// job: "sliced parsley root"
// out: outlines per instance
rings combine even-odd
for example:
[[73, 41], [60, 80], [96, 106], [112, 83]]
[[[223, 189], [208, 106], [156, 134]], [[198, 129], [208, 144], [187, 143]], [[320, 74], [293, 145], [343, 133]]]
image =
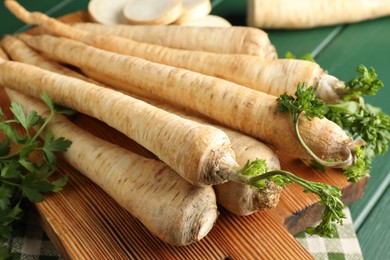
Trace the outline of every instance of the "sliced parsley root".
[[281, 170], [276, 170], [268, 171], [265, 160], [257, 159], [248, 163], [240, 169], [238, 170], [237, 179], [234, 181], [242, 182], [250, 185], [255, 188], [261, 189], [265, 187], [267, 180], [271, 181], [280, 186], [283, 187], [287, 184], [295, 183], [304, 188], [304, 192], [319, 195], [319, 204], [326, 206], [322, 214], [322, 221], [317, 227], [308, 227], [305, 232], [311, 235], [318, 235], [324, 237], [332, 237], [336, 231], [333, 223], [343, 224], [344, 215], [343, 211], [344, 205], [341, 199], [341, 191], [338, 187], [316, 182], [309, 181], [301, 178], [289, 172]]
[[[41, 97], [50, 109], [50, 114], [44, 121], [36, 111], [32, 111], [26, 114], [20, 104], [13, 102], [10, 109], [14, 117], [9, 120], [4, 120], [2, 112], [0, 108], [0, 128], [5, 137], [1, 140], [0, 147], [0, 245], [0, 256], [7, 254], [6, 243], [11, 236], [13, 222], [19, 219], [22, 215], [21, 201], [24, 197], [33, 202], [41, 202], [44, 198], [43, 194], [50, 192], [58, 192], [66, 183], [68, 177], [64, 176], [54, 181], [48, 180], [56, 169], [56, 159], [55, 152], [65, 152], [72, 142], [63, 138], [54, 139], [52, 133], [48, 131], [45, 135], [43, 139], [38, 139], [39, 135], [46, 127], [55, 114], [59, 113], [47, 95]], [[39, 128], [33, 135], [31, 130], [34, 127]], [[33, 160], [39, 156], [42, 155], [42, 160]], [[17, 129], [23, 129], [23, 134]], [[34, 152], [35, 156], [31, 156]]]

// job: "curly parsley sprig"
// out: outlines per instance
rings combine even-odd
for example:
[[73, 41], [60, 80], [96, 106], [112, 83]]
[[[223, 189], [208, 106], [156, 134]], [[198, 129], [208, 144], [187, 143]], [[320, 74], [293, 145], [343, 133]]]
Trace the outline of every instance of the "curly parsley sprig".
[[282, 112], [288, 112], [293, 122], [295, 132], [299, 142], [305, 150], [313, 159], [316, 163], [325, 167], [342, 167], [350, 164], [350, 160], [348, 159], [345, 161], [326, 161], [320, 158], [314, 153], [311, 150], [305, 143], [300, 134], [299, 129], [299, 119], [302, 114], [310, 121], [314, 117], [323, 118], [326, 113], [328, 109], [324, 102], [316, 97], [316, 93], [312, 86], [308, 87], [307, 88], [305, 83], [304, 83], [298, 85], [297, 90], [294, 96], [286, 94], [282, 94], [277, 100], [279, 103], [278, 109]]
[[357, 156], [357, 160], [355, 164], [344, 169], [350, 177], [349, 180], [355, 182], [370, 170], [373, 158], [378, 155], [382, 155], [388, 150], [388, 146], [390, 139], [390, 117], [379, 108], [365, 103], [363, 95], [376, 95], [377, 92], [383, 85], [382, 81], [378, 80], [376, 72], [372, 67], [369, 71], [365, 66], [361, 65], [356, 69], [360, 75], [345, 83], [347, 92], [342, 97], [342, 102], [335, 104], [327, 104], [328, 111], [325, 115], [328, 119], [334, 121], [354, 138], [361, 137], [365, 142], [365, 146], [358, 151]]
[[324, 237], [331, 237], [335, 234], [336, 230], [334, 225], [335, 223], [342, 224], [345, 216], [343, 211], [344, 205], [341, 199], [341, 191], [338, 187], [329, 185], [322, 183], [309, 181], [301, 178], [287, 171], [281, 170], [274, 170], [268, 171], [267, 165], [265, 160], [257, 159], [253, 161], [249, 161], [238, 171], [239, 175], [239, 182], [248, 184], [255, 188], [262, 189], [266, 186], [266, 180], [272, 181], [283, 188], [288, 184], [295, 183], [304, 188], [304, 192], [319, 195], [319, 204], [326, 206], [322, 214], [322, 221], [318, 226], [306, 228], [306, 233], [313, 235], [318, 235]]
[[[378, 155], [382, 155], [388, 150], [388, 146], [390, 139], [390, 117], [379, 108], [365, 103], [363, 96], [373, 96], [377, 94], [378, 90], [384, 86], [383, 82], [377, 78], [377, 74], [374, 68], [370, 67], [370, 69], [363, 65], [359, 65], [356, 70], [359, 74], [344, 84], [344, 88], [337, 91], [340, 99], [336, 104], [331, 104], [325, 103], [327, 112], [323, 115], [328, 119], [335, 122], [354, 138], [362, 138], [365, 142], [364, 147], [357, 147], [355, 150], [355, 163], [344, 168], [344, 172], [350, 182], [355, 182], [363, 177], [370, 171], [373, 158]], [[315, 62], [314, 58], [309, 55], [305, 55], [298, 59], [308, 59]], [[297, 58], [292, 53], [288, 52], [285, 58]]]
[[346, 92], [341, 95], [341, 97], [344, 101], [353, 100], [362, 96], [363, 95], [367, 96], [371, 96], [375, 95], [380, 88], [384, 86], [382, 81], [377, 78], [377, 74], [372, 66], [370, 69], [363, 65], [359, 65], [356, 70], [360, 74], [349, 81], [345, 83], [345, 88]]
[[[54, 139], [52, 132], [46, 131], [43, 139], [39, 139], [39, 137], [56, 114], [61, 113], [68, 113], [68, 111], [61, 111], [56, 108], [47, 94], [43, 94], [42, 99], [50, 109], [50, 113], [44, 120], [35, 110], [25, 114], [22, 106], [17, 103], [12, 103], [10, 109], [13, 115], [13, 119], [7, 120], [3, 120], [3, 113], [0, 108], [0, 129], [4, 134], [5, 138], [0, 143], [0, 258], [8, 256], [8, 251], [6, 243], [10, 239], [12, 231], [12, 223], [21, 218], [23, 211], [21, 204], [22, 200], [25, 198], [33, 202], [39, 202], [43, 200], [45, 193], [60, 191], [67, 181], [66, 175], [51, 182], [49, 179], [56, 170], [56, 152], [65, 152], [71, 144], [71, 141], [61, 138]], [[39, 160], [32, 159], [40, 156], [43, 157]], [[31, 128], [38, 128], [34, 133]], [[36, 156], [32, 156], [33, 152]]]

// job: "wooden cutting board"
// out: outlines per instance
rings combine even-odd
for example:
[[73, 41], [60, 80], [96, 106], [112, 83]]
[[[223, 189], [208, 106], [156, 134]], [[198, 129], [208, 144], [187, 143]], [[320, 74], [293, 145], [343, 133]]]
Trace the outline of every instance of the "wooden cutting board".
[[[59, 174], [65, 174], [69, 175], [69, 181], [64, 190], [58, 193], [47, 195], [44, 202], [36, 204], [44, 229], [62, 256], [67, 259], [207, 259], [222, 259], [226, 258], [241, 259], [311, 259], [312, 257], [295, 239], [292, 235], [315, 223], [320, 219], [322, 207], [317, 203], [317, 196], [304, 194], [298, 185], [290, 185], [284, 190], [279, 204], [276, 209], [261, 212], [245, 217], [236, 216], [220, 208], [220, 216], [210, 233], [200, 242], [184, 247], [174, 247], [165, 244], [148, 232], [139, 221], [121, 207], [95, 184], [60, 159], [59, 164]], [[301, 177], [314, 181], [318, 181], [339, 186], [343, 192], [343, 200], [347, 205], [360, 198], [364, 191], [368, 177], [355, 184], [348, 183], [340, 171], [328, 169], [325, 173], [310, 167], [302, 161], [280, 153], [281, 168], [295, 173]], [[72, 119], [74, 123], [104, 139], [146, 156], [150, 154], [123, 135], [100, 122], [82, 114], [76, 114]], [[65, 16], [62, 20], [68, 22], [88, 21], [88, 16], [85, 10]], [[0, 94], [0, 105], [7, 113], [10, 103], [2, 88]]]

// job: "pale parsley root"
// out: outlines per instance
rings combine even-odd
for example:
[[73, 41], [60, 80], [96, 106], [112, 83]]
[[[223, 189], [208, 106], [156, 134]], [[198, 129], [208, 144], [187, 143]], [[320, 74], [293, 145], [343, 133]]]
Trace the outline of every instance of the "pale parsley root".
[[[56, 113], [67, 113], [68, 111], [58, 111], [48, 96], [44, 94], [42, 99], [50, 109], [50, 114], [44, 120], [36, 111], [32, 111], [26, 114], [20, 104], [13, 102], [10, 109], [13, 115], [13, 119], [8, 120], [4, 120], [2, 112], [0, 108], [0, 128], [5, 137], [1, 139], [0, 148], [0, 258], [8, 256], [8, 248], [6, 244], [11, 237], [12, 231], [12, 223], [21, 218], [23, 211], [21, 204], [22, 200], [26, 197], [29, 201], [38, 202], [44, 200], [44, 194], [48, 192], [59, 192], [68, 180], [66, 176], [50, 182], [49, 177], [53, 174], [56, 169], [56, 152], [64, 152], [71, 145], [70, 141], [63, 138], [54, 139], [52, 133], [48, 130], [42, 140], [38, 138]], [[42, 160], [38, 162], [30, 158], [32, 153], [42, 156]], [[11, 142], [17, 147], [16, 151], [11, 150]], [[38, 128], [33, 135], [30, 130], [33, 128]], [[18, 129], [23, 129], [23, 134], [18, 133]]]
[[[369, 69], [363, 65], [359, 65], [356, 70], [359, 75], [344, 83], [344, 87], [335, 89], [337, 95], [336, 102], [320, 104], [320, 117], [325, 117], [339, 125], [344, 130], [354, 139], [360, 139], [365, 141], [364, 146], [355, 148], [355, 161], [353, 165], [344, 167], [344, 172], [349, 181], [355, 182], [370, 173], [373, 157], [382, 155], [387, 152], [390, 139], [390, 117], [379, 108], [366, 103], [363, 96], [374, 96], [383, 85], [382, 81], [378, 79], [374, 67]], [[300, 59], [309, 60], [315, 62], [314, 58], [309, 53], [299, 58]], [[287, 52], [285, 58], [297, 58], [291, 52]], [[288, 102], [293, 101], [295, 97], [289, 97], [283, 96], [280, 101], [290, 99]], [[288, 107], [284, 101], [281, 110], [294, 110]], [[315, 159], [315, 164], [321, 167], [322, 163]], [[313, 101], [314, 106], [319, 101]]]
[[[296, 91], [294, 96], [286, 94], [282, 94], [277, 100], [279, 103], [279, 111], [289, 113], [293, 123], [296, 135], [300, 143], [306, 152], [312, 157], [316, 164], [321, 165], [325, 167], [335, 167], [340, 168], [351, 165], [353, 161], [350, 157], [343, 161], [340, 160], [326, 161], [320, 158], [306, 145], [299, 132], [299, 120], [300, 116], [304, 116], [310, 121], [314, 117], [320, 118], [324, 118], [324, 116], [328, 110], [328, 109], [324, 102], [316, 97], [316, 93], [312, 86], [306, 88], [306, 84], [299, 84]], [[359, 146], [364, 142], [359, 140], [352, 142], [348, 147], [354, 152], [355, 147]]]
[[[316, 93], [311, 86], [307, 88], [304, 84], [298, 86], [295, 96], [284, 94], [278, 98], [279, 106], [280, 111], [288, 111], [292, 119], [298, 139], [304, 148], [312, 157], [317, 166], [328, 167], [343, 166], [344, 175], [352, 182], [356, 182], [367, 174], [370, 169], [372, 158], [376, 155], [383, 154], [387, 149], [388, 143], [390, 139], [389, 129], [390, 121], [389, 116], [385, 114], [379, 109], [365, 104], [360, 94], [365, 93], [375, 93], [378, 88], [371, 85], [380, 85], [373, 77], [372, 71], [369, 73], [361, 67], [363, 74], [360, 78], [356, 78], [346, 84], [348, 90], [345, 95], [345, 101], [337, 104], [328, 104], [316, 98]], [[302, 113], [310, 120], [313, 117], [321, 118], [325, 117], [339, 125], [345, 131], [356, 141], [353, 142], [354, 164], [342, 166], [344, 162], [334, 161], [324, 161], [317, 157], [304, 142], [300, 136], [298, 129], [298, 120]]]
[[341, 199], [341, 191], [338, 187], [316, 182], [309, 181], [301, 178], [289, 172], [281, 170], [276, 170], [268, 171], [267, 165], [265, 160], [257, 159], [247, 163], [237, 171], [236, 175], [232, 176], [230, 180], [242, 183], [245, 183], [255, 188], [262, 189], [266, 187], [266, 180], [272, 181], [283, 188], [288, 184], [295, 183], [304, 188], [304, 192], [319, 195], [319, 204], [326, 206], [322, 214], [322, 220], [318, 226], [306, 228], [306, 233], [313, 235], [318, 235], [324, 237], [331, 237], [335, 234], [336, 230], [333, 224], [335, 223], [342, 224], [344, 216], [343, 209], [345, 207]]

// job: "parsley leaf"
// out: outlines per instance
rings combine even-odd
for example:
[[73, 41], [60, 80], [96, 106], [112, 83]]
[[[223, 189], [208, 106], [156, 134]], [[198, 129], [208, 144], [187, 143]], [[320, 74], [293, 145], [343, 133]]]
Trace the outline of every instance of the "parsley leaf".
[[345, 84], [345, 88], [347, 92], [342, 96], [343, 100], [352, 100], [363, 95], [367, 95], [372, 96], [376, 94], [380, 87], [383, 87], [383, 84], [381, 80], [377, 79], [377, 74], [372, 67], [368, 70], [364, 65], [359, 65], [356, 70], [360, 75], [356, 76]]
[[356, 151], [357, 160], [356, 160], [355, 164], [345, 168], [345, 174], [352, 182], [356, 182], [359, 176], [362, 176], [362, 171], [369, 172], [374, 157], [382, 155], [388, 150], [388, 146], [390, 139], [390, 117], [378, 108], [364, 103], [364, 99], [360, 97], [353, 101], [348, 101], [337, 104], [328, 104], [329, 109], [326, 115], [327, 118], [335, 122], [353, 137], [361, 137], [365, 142], [365, 144], [361, 151]]
[[325, 116], [329, 119], [333, 121], [341, 127], [354, 138], [362, 138], [365, 142], [365, 146], [355, 151], [356, 155], [356, 162], [352, 165], [344, 168], [344, 173], [351, 182], [355, 182], [370, 171], [373, 157], [382, 155], [387, 152], [390, 139], [390, 117], [379, 108], [365, 103], [363, 95], [376, 95], [378, 90], [383, 86], [382, 81], [378, 80], [376, 72], [372, 67], [369, 71], [365, 66], [361, 65], [357, 68], [358, 75], [346, 83], [346, 88], [347, 92], [342, 96], [342, 102], [335, 104], [327, 104], [328, 110]]
[[[0, 129], [6, 138], [0, 141], [0, 258], [5, 258], [9, 254], [6, 244], [12, 233], [12, 223], [21, 217], [23, 210], [20, 204], [24, 198], [34, 202], [39, 202], [43, 200], [45, 193], [60, 191], [67, 181], [67, 176], [58, 178], [53, 181], [52, 176], [56, 169], [56, 152], [64, 152], [71, 145], [70, 141], [63, 138], [54, 139], [53, 134], [48, 130], [43, 139], [38, 138], [41, 133], [46, 130], [47, 125], [53, 118], [59, 112], [51, 100], [45, 93], [42, 98], [50, 109], [50, 115], [44, 120], [35, 110], [25, 114], [23, 107], [19, 104], [13, 102], [10, 109], [13, 115], [13, 119], [7, 120], [3, 120], [3, 112], [0, 111], [1, 122], [0, 123]], [[11, 142], [15, 143], [16, 151], [11, 151]], [[31, 137], [33, 127], [38, 130]], [[38, 157], [43, 157], [45, 160], [33, 160]]]
[[285, 54], [285, 58], [288, 59], [296, 59], [305, 60], [309, 61], [316, 62], [312, 54], [308, 53], [307, 53], [303, 55], [298, 58], [291, 52], [289, 51]]
[[30, 128], [38, 123], [38, 122], [43, 119], [38, 115], [36, 111], [31, 111], [26, 115], [24, 111], [22, 106], [20, 104], [12, 102], [10, 110], [12, 111], [12, 112], [16, 120], [20, 123], [22, 127], [26, 130], [30, 129]]
[[304, 114], [309, 121], [314, 117], [323, 118], [327, 110], [324, 102], [316, 97], [316, 93], [314, 90], [313, 86], [307, 87], [305, 83], [298, 85], [297, 90], [294, 97], [286, 94], [282, 94], [277, 100], [280, 104], [278, 108], [281, 112], [288, 111], [292, 117], [295, 124], [299, 117], [301, 113], [305, 112]]

